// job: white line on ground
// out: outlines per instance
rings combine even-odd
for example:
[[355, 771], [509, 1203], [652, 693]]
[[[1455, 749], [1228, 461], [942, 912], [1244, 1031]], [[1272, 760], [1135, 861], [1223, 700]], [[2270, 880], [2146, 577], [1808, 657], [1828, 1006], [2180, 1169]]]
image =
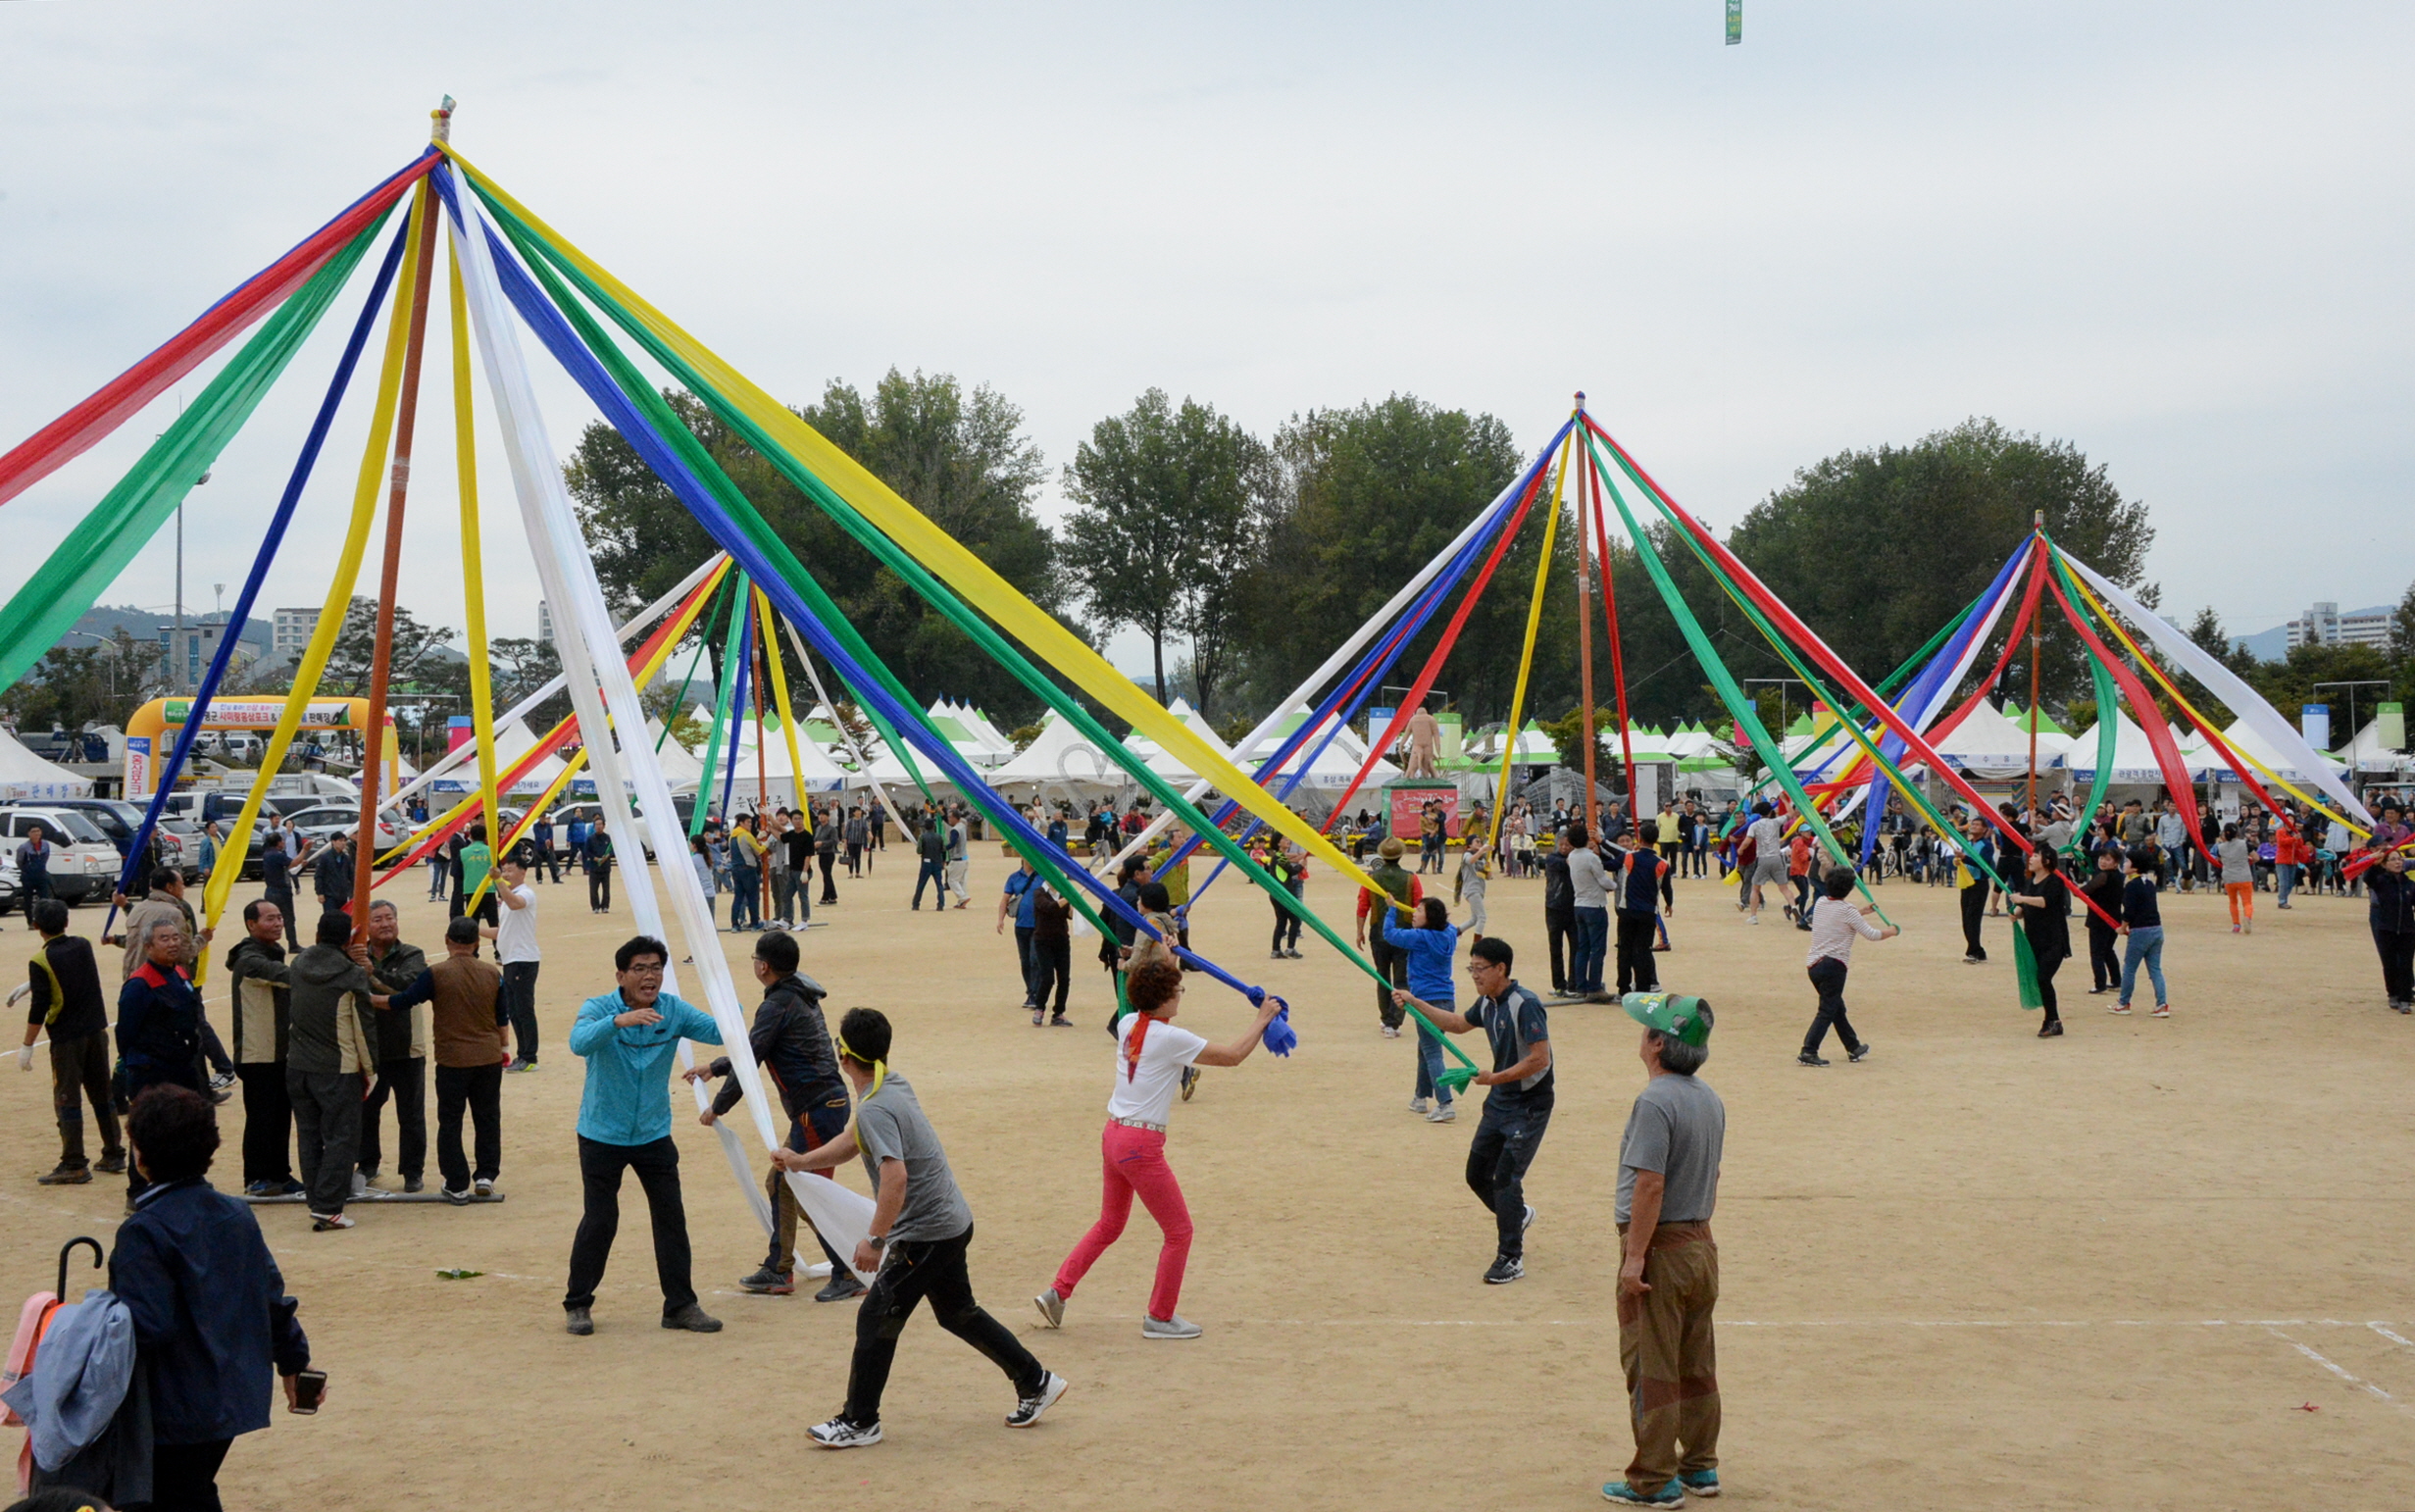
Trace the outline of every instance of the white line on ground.
[[2401, 1336], [2380, 1322], [2370, 1322], [2367, 1327], [2390, 1340], [2404, 1346], [2415, 1347], [2415, 1341]]
[[2271, 1328], [2267, 1331], [2289, 1343], [2300, 1353], [2344, 1382], [2356, 1386], [2404, 1413], [2415, 1414], [2415, 1408], [2411, 1408], [2378, 1386], [2360, 1379], [2305, 1344], [2289, 1337], [2278, 1328]]
[[[1872, 1319], [1864, 1320], [1715, 1320], [1722, 1328], [1809, 1329], [1911, 1328], [1920, 1329], [2257, 1328], [2369, 1328], [2403, 1344], [2415, 1345], [2379, 1322], [2311, 1318], [2290, 1319], [2057, 1319], [1967, 1320]], [[1236, 1324], [1271, 1327], [1366, 1328], [1603, 1328], [1616, 1326], [1612, 1316], [1587, 1319], [1274, 1319], [1233, 1320]], [[2415, 1323], [2399, 1323], [2399, 1327], [2415, 1327]]]

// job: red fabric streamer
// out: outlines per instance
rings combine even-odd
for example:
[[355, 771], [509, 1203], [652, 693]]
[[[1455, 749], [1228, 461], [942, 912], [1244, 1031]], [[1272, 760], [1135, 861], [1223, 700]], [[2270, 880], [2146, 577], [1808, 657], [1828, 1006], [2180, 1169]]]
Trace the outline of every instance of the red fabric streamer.
[[[2058, 581], [2052, 588], [2067, 618], [2085, 644], [2105, 666], [2137, 715], [2163, 771], [2166, 786], [2174, 795], [2189, 833], [2201, 854], [2211, 856], [2198, 827], [2193, 789], [2184, 762], [2158, 708], [2143, 681], [2115, 656], [2089, 629], [2067, 596]], [[2187, 802], [2178, 801], [2183, 792], [2189, 795]], [[2100, 721], [2107, 711], [2098, 710]]]
[[0, 504], [4, 504], [98, 442], [293, 292], [396, 201], [441, 158], [432, 146], [426, 154], [371, 191], [285, 255], [226, 295], [181, 331], [114, 379], [0, 458]]
[[1621, 730], [1621, 743], [1630, 806], [1630, 816], [1637, 834], [1641, 833], [1642, 816], [1633, 811], [1635, 789], [1635, 765], [1633, 753], [1628, 701], [1613, 576], [1603, 514], [1598, 467], [1588, 446], [1585, 453], [1585, 469], [1591, 491], [1591, 511], [1597, 557], [1601, 567], [1602, 605], [1607, 619], [1617, 716]]
[[1348, 803], [1423, 701], [1478, 601], [1539, 492], [1545, 471], [1538, 469], [1512, 518], [1507, 522], [1430, 657], [1384, 730], [1382, 739], [1371, 740], [1365, 760], [1319, 832], [1326, 834], [1346, 810]]

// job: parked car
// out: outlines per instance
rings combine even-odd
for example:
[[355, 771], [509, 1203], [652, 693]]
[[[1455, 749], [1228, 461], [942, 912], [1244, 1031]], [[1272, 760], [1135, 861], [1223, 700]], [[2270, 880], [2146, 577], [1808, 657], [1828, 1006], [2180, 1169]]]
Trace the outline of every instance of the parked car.
[[20, 906], [20, 875], [13, 859], [8, 856], [0, 856], [0, 917], [14, 911]]
[[123, 861], [112, 841], [90, 818], [80, 812], [44, 803], [0, 805], [0, 847], [13, 859], [16, 848], [29, 838], [32, 827], [39, 823], [47, 839], [58, 848], [48, 868], [54, 894], [71, 905], [89, 900], [107, 901], [112, 897]]
[[[286, 814], [295, 830], [307, 837], [314, 845], [323, 843], [335, 833], [358, 834], [359, 809], [329, 804], [323, 804]], [[376, 828], [376, 846], [381, 853], [406, 838], [409, 832], [396, 826], [390, 813], [379, 812]]]
[[[123, 859], [128, 854], [134, 838], [146, 815], [147, 805], [122, 800], [87, 798], [48, 799], [50, 806], [75, 810], [84, 814], [106, 834]], [[156, 831], [162, 865], [182, 868], [185, 864], [181, 839], [167, 831]]]

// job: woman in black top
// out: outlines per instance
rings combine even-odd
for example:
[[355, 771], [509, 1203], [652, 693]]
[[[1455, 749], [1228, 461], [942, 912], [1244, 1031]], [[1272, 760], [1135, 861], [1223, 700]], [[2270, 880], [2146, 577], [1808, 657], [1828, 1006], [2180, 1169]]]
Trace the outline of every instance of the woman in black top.
[[2408, 874], [2406, 854], [2393, 849], [2363, 875], [2369, 896], [2369, 923], [2382, 962], [2389, 1006], [2403, 1015], [2415, 1010], [2415, 875]]
[[2038, 983], [2044, 1015], [2038, 1037], [2057, 1037], [2063, 1033], [2052, 978], [2071, 951], [2068, 925], [2070, 889], [2060, 874], [2060, 855], [2047, 847], [2038, 847], [2028, 856], [2028, 873], [2034, 892], [2010, 894], [2009, 900], [2020, 907], [2021, 924], [2036, 962]]
[[2121, 970], [2115, 923], [2121, 918], [2123, 885], [2119, 851], [2108, 844], [2093, 850], [2094, 868], [2083, 889], [2104, 914], [2101, 920], [2092, 909], [2087, 921], [2092, 982], [2091, 996], [2115, 989], [2119, 984]]

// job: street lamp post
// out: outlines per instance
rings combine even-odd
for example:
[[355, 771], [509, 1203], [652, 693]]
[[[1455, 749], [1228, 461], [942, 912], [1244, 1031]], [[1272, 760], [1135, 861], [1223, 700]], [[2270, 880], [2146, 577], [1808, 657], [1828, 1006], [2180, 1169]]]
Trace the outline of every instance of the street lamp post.
[[2350, 789], [2361, 799], [2360, 766], [2354, 747], [2354, 741], [2359, 730], [2356, 714], [2356, 689], [2367, 686], [2376, 686], [2388, 690], [2391, 685], [2388, 680], [2358, 680], [2315, 683], [2311, 689], [2318, 693], [2328, 688], [2346, 688], [2350, 712], [2348, 723], [2349, 739], [2347, 743], [2349, 772], [2348, 779]]

